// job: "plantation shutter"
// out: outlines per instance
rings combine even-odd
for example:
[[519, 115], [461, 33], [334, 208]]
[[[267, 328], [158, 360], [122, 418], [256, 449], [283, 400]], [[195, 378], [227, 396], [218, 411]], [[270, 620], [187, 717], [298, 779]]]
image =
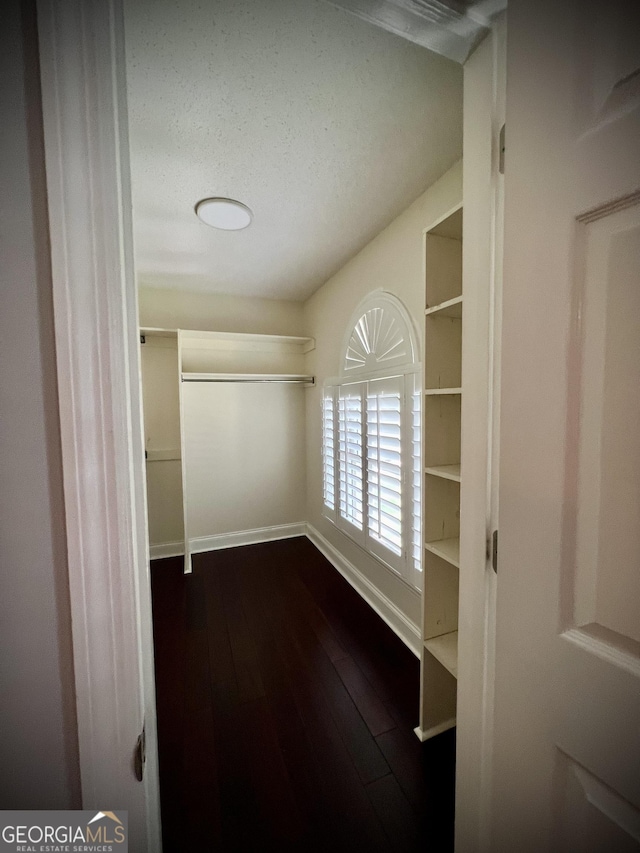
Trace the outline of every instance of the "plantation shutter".
[[387, 562], [402, 571], [404, 562], [403, 519], [402, 417], [404, 393], [404, 376], [368, 381], [367, 386], [366, 435], [367, 455], [367, 526], [370, 548]]
[[[340, 386], [338, 404], [338, 426], [339, 448], [338, 460], [339, 482], [339, 511], [340, 525], [352, 533], [363, 531], [364, 513], [364, 486], [363, 409], [363, 385], [359, 383]], [[363, 536], [355, 536], [360, 542]]]
[[324, 389], [323, 400], [323, 418], [322, 422], [323, 432], [323, 496], [324, 504], [330, 516], [335, 515], [336, 489], [335, 476], [335, 437], [334, 414], [334, 400], [335, 392], [331, 386]]
[[411, 402], [411, 441], [413, 465], [413, 474], [411, 487], [412, 499], [412, 561], [414, 574], [413, 583], [419, 587], [422, 570], [422, 505], [421, 494], [422, 478], [421, 461], [422, 457], [421, 448], [421, 402], [422, 394], [417, 379], [413, 377], [408, 377], [412, 386]]
[[340, 376], [329, 380], [323, 391], [322, 405], [323, 473], [323, 515], [369, 554], [418, 589], [422, 587], [422, 450], [421, 426], [422, 396], [418, 349], [410, 316], [400, 301], [390, 293], [375, 290], [365, 298], [354, 312], [344, 340]]

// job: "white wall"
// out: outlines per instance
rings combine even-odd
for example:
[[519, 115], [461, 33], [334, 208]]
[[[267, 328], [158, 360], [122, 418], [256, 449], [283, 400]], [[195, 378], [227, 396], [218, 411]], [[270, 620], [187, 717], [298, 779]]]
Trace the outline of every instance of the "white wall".
[[183, 387], [185, 465], [187, 503], [187, 532], [190, 540], [244, 531], [304, 522], [305, 502], [305, 394], [309, 392], [302, 386], [280, 385], [185, 383]]
[[415, 626], [420, 626], [420, 602], [418, 593], [402, 581], [381, 563], [368, 555], [322, 515], [321, 402], [321, 391], [324, 380], [341, 374], [340, 357], [343, 339], [351, 314], [364, 296], [379, 288], [392, 293], [402, 300], [413, 319], [420, 341], [423, 336], [424, 314], [424, 288], [422, 240], [422, 231], [462, 200], [462, 167], [459, 161], [306, 302], [304, 308], [305, 332], [316, 338], [316, 349], [308, 355], [308, 371], [316, 376], [316, 386], [307, 396], [307, 520], [391, 602]]
[[0, 107], [0, 156], [3, 190], [0, 196], [0, 255], [2, 259], [2, 297], [0, 315], [0, 406], [2, 422], [0, 433], [0, 587], [0, 808], [43, 809], [80, 808], [79, 777], [60, 451], [44, 170], [34, 11], [32, 4], [11, 0], [3, 5]]

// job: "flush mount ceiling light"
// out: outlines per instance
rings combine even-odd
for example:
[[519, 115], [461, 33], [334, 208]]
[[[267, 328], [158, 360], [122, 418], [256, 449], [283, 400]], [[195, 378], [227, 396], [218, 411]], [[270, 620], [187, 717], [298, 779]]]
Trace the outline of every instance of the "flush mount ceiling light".
[[245, 228], [252, 222], [252, 212], [247, 206], [235, 200], [227, 198], [215, 197], [201, 200], [195, 205], [195, 211], [198, 217], [206, 224], [222, 230], [240, 230]]

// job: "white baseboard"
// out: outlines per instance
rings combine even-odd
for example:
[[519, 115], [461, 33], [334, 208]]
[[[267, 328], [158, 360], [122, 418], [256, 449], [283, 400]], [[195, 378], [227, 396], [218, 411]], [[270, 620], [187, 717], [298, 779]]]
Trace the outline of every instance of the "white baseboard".
[[309, 539], [326, 558], [355, 589], [416, 656], [420, 658], [421, 648], [421, 637], [419, 628], [410, 621], [406, 616], [321, 534], [311, 525], [307, 523], [306, 528], [306, 534]]
[[[295, 523], [215, 535], [204, 537], [198, 537], [190, 539], [190, 549], [192, 554], [221, 549], [241, 546], [306, 535], [306, 522]], [[150, 545], [149, 551], [151, 560], [184, 555], [184, 541], [179, 541]]]
[[456, 726], [456, 718], [454, 717], [429, 729], [424, 731], [419, 727], [414, 728], [414, 732], [422, 743], [423, 742], [440, 734]]
[[197, 553], [233, 547], [255, 544], [306, 535], [306, 522], [299, 522], [290, 524], [273, 526], [224, 534], [215, 535], [190, 539], [190, 545], [191, 553]]
[[150, 559], [153, 560], [184, 555], [184, 541], [178, 541], [176, 542], [172, 542], [150, 545], [149, 548]]

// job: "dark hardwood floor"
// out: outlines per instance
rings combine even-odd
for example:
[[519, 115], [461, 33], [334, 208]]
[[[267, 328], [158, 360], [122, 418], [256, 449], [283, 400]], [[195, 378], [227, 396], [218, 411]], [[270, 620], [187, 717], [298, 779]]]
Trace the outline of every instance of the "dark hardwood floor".
[[421, 745], [412, 731], [417, 722], [419, 667], [417, 659], [305, 537], [196, 555], [192, 576], [183, 576], [181, 558], [153, 562], [152, 577], [164, 853], [188, 851], [427, 851], [442, 853], [453, 849], [455, 734], [451, 731]]

